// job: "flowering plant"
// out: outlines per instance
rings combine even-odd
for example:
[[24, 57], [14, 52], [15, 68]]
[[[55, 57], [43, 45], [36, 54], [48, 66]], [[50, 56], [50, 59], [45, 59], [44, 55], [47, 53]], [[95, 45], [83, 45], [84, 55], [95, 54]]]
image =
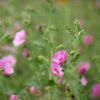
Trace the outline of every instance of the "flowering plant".
[[[14, 12], [18, 5], [17, 5], [19, 1], [15, 0], [15, 1], [11, 0], [11, 6], [8, 11], [7, 8], [5, 13], [5, 20], [1, 20], [0, 25], [0, 100], [57, 100], [83, 100], [100, 99], [100, 81], [96, 74], [100, 72], [100, 68], [98, 68], [99, 64], [99, 57], [95, 52], [94, 54], [95, 40], [94, 35], [88, 34], [83, 27], [85, 23], [85, 19], [79, 20], [75, 20], [73, 24], [73, 22], [69, 23], [69, 19], [63, 17], [67, 10], [64, 4], [70, 3], [70, 0], [47, 0], [43, 2], [45, 6], [40, 8], [35, 9], [29, 6], [22, 9], [22, 11]], [[79, 3], [81, 0], [76, 0], [73, 2]], [[67, 19], [68, 25], [65, 24]], [[6, 13], [8, 14], [6, 19]], [[60, 13], [59, 15], [58, 17], [58, 13]], [[15, 14], [15, 16], [12, 15]], [[14, 23], [14, 25], [11, 24]], [[61, 7], [60, 5], [61, 2]], [[65, 8], [65, 13], [64, 11]], [[70, 14], [69, 15], [71, 18]], [[62, 17], [62, 22], [61, 20]]]

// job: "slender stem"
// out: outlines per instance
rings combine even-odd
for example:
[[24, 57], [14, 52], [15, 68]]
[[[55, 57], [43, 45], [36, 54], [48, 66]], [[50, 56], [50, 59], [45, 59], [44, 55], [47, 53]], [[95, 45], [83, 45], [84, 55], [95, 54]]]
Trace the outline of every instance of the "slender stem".
[[10, 34], [5, 34], [1, 39], [0, 37], [0, 42], [8, 36]]

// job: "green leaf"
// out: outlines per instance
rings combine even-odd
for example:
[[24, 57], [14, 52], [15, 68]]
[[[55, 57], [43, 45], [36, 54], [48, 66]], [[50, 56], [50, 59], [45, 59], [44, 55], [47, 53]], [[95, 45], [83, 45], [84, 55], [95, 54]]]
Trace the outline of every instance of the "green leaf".
[[55, 81], [53, 80], [49, 80], [47, 84], [48, 86], [52, 87], [56, 85]]

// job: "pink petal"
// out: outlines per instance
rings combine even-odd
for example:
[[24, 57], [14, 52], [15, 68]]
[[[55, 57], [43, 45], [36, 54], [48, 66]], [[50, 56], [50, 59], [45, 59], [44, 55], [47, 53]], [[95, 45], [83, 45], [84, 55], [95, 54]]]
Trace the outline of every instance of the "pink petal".
[[81, 85], [86, 86], [88, 82], [88, 80], [83, 76], [80, 81]]
[[15, 37], [13, 41], [14, 46], [16, 46], [16, 47], [21, 45], [22, 44], [26, 41], [26, 33], [23, 29], [22, 31], [16, 33]]
[[34, 86], [33, 85], [30, 89], [30, 91], [33, 95], [36, 91], [36, 90]]
[[4, 66], [4, 74], [6, 75], [10, 75], [14, 73], [14, 70], [12, 66], [8, 63]]
[[10, 98], [10, 100], [18, 100], [18, 99], [17, 95], [11, 95]]
[[9, 63], [11, 66], [15, 66], [16, 62], [17, 62], [16, 58], [12, 55], [7, 55], [2, 58], [2, 59], [5, 63]]

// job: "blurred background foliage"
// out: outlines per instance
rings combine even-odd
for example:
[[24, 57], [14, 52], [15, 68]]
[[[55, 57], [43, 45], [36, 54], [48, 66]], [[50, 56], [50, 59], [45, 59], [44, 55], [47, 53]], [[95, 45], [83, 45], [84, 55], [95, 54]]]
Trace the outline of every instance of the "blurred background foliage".
[[[85, 50], [85, 51], [81, 58], [83, 60], [89, 60], [92, 64], [91, 70], [90, 70], [88, 74], [89, 84], [84, 88], [83, 97], [81, 97], [81, 100], [91, 100], [90, 92], [91, 90], [91, 86], [95, 83], [96, 83], [100, 82], [100, 52], [100, 0], [49, 0], [0, 0], [0, 38], [7, 32], [11, 34], [15, 33], [16, 32], [15, 27], [15, 23], [19, 23], [21, 25], [21, 29], [26, 29], [29, 37], [28, 36], [28, 40], [26, 43], [23, 47], [18, 48], [17, 53], [15, 54], [18, 60], [18, 62], [15, 68], [15, 74], [11, 76], [0, 76], [1, 77], [3, 77], [3, 84], [1, 81], [0, 84], [0, 100], [8, 100], [9, 95], [10, 93], [14, 93], [19, 94], [22, 99], [23, 100], [47, 100], [46, 96], [41, 97], [37, 97], [27, 96], [25, 91], [25, 87], [31, 86], [33, 84], [37, 87], [43, 87], [47, 84], [48, 78], [48, 71], [46, 72], [44, 71], [49, 69], [49, 64], [47, 64], [38, 59], [42, 54], [48, 58], [49, 58], [49, 47], [44, 43], [42, 35], [42, 32], [37, 32], [36, 27], [38, 25], [44, 26], [49, 25], [54, 25], [57, 29], [57, 30], [54, 35], [55, 35], [54, 41], [55, 47], [63, 43], [67, 44], [66, 45], [66, 48], [69, 52], [71, 49], [71, 45], [69, 41], [69, 33], [65, 30], [65, 26], [69, 24], [72, 28], [73, 26], [73, 22], [77, 19], [79, 20], [82, 25], [82, 27], [88, 35], [89, 34], [93, 34], [94, 38], [94, 42], [93, 46], [89, 47], [85, 46], [81, 43], [81, 46], [83, 46]], [[11, 42], [13, 37], [14, 36], [9, 36], [11, 37], [8, 37], [0, 43], [0, 54], [1, 58], [4, 54], [8, 54], [8, 52], [1, 50], [2, 46], [8, 44], [12, 46]], [[57, 100], [55, 99], [62, 100], [66, 100], [66, 96], [55, 89], [53, 92], [52, 99], [50, 100]], [[30, 58], [26, 59], [21, 56], [21, 52], [24, 48], [29, 48], [30, 52]], [[1, 91], [4, 91], [4, 93], [2, 92]], [[70, 100], [69, 97], [68, 100]], [[67, 76], [66, 79], [67, 81]]]

